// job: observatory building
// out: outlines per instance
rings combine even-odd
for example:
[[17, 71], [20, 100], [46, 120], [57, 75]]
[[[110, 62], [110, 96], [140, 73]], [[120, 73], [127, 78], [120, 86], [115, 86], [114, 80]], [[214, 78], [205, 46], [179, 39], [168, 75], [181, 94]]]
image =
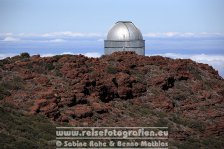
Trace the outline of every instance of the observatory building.
[[108, 55], [118, 51], [133, 51], [137, 54], [141, 55], [145, 55], [145, 39], [144, 41], [140, 31], [132, 22], [128, 21], [118, 21], [110, 30], [108, 33], [107, 38], [104, 42], [104, 51], [105, 55]]

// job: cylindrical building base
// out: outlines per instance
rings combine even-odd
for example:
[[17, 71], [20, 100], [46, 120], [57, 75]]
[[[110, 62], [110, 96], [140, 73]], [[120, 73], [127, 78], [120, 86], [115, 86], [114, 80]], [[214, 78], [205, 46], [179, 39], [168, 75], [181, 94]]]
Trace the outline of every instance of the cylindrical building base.
[[125, 51], [134, 51], [136, 54], [141, 55], [145, 55], [145, 42], [144, 40], [140, 40], [124, 41], [117, 41], [105, 40], [104, 43], [104, 51], [105, 55], [108, 55], [114, 53], [112, 52]]

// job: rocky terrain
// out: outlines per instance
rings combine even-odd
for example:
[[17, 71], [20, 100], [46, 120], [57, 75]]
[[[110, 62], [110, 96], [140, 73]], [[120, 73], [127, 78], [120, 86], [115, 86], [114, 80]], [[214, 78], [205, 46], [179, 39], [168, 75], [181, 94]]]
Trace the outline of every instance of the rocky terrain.
[[[3, 140], [0, 145], [4, 145], [8, 142], [14, 140], [15, 144], [9, 147], [15, 147], [18, 145], [34, 145], [36, 141], [40, 144], [55, 139], [54, 130], [50, 132], [45, 132], [46, 127], [50, 127], [55, 128], [55, 125], [90, 126], [143, 126], [147, 127], [156, 126], [168, 126], [170, 146], [181, 148], [222, 148], [224, 144], [224, 79], [219, 76], [217, 71], [210, 66], [206, 64], [197, 63], [188, 59], [172, 59], [159, 56], [140, 56], [130, 52], [119, 52], [108, 56], [103, 56], [99, 58], [89, 58], [82, 55], [61, 55], [43, 58], [38, 55], [30, 56], [26, 53], [11, 58], [7, 58], [0, 61], [0, 113], [0, 140]], [[27, 143], [29, 137], [36, 129], [50, 135], [48, 137], [40, 135], [39, 138], [34, 138], [34, 142]], [[25, 136], [11, 130], [17, 129], [17, 132], [25, 132], [30, 131]], [[20, 128], [26, 125], [30, 130]], [[37, 122], [34, 117], [42, 117]], [[16, 137], [23, 138], [18, 142]], [[29, 124], [26, 123], [27, 120], [31, 120]], [[13, 124], [17, 126], [13, 128]]]

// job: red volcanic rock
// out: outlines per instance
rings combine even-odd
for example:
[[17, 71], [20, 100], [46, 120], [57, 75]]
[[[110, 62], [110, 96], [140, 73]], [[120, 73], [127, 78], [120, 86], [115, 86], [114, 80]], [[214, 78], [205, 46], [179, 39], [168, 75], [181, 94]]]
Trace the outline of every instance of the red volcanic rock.
[[126, 87], [120, 86], [122, 87], [118, 87], [118, 94], [121, 99], [128, 99], [133, 98], [133, 96], [132, 91], [130, 87]]
[[151, 98], [148, 99], [152, 102], [153, 107], [165, 110], [166, 111], [170, 111], [174, 109], [174, 107], [173, 103], [170, 99], [163, 95], [159, 95]]
[[203, 134], [207, 137], [210, 136], [223, 136], [224, 134], [224, 123], [223, 119], [221, 120], [217, 123], [210, 125], [206, 126], [207, 133]]
[[50, 113], [55, 112], [53, 111], [57, 112], [58, 108], [57, 102], [58, 103], [57, 99], [53, 98], [55, 99], [41, 99], [35, 100], [35, 102], [31, 108], [30, 111], [31, 109], [31, 113], [45, 113], [43, 114], [48, 115]]
[[51, 99], [55, 97], [56, 93], [56, 91], [50, 88], [51, 89], [47, 89], [39, 93], [42, 98]]
[[125, 73], [118, 73], [116, 76], [116, 78], [118, 86], [125, 86], [128, 84], [126, 83], [131, 83], [129, 79], [130, 75], [129, 75]]
[[79, 118], [78, 119], [82, 118], [91, 117], [93, 114], [92, 108], [90, 106], [84, 105], [78, 105], [76, 106], [75, 106], [65, 110], [66, 111], [63, 111], [61, 115], [62, 115], [61, 119], [62, 121], [66, 121], [69, 119], [65, 117]]
[[67, 72], [65, 76], [71, 79], [73, 79], [77, 77], [78, 76], [78, 72], [74, 70], [69, 70], [71, 71]]
[[47, 106], [40, 107], [39, 111], [44, 113], [48, 116], [51, 117], [49, 114], [52, 113], [52, 117], [54, 117], [55, 115], [54, 111], [55, 112], [57, 113], [58, 112], [58, 108], [57, 103], [53, 102], [51, 102], [46, 105]]
[[30, 109], [31, 113], [36, 114], [34, 113], [38, 113], [41, 106], [46, 105], [47, 100], [45, 99], [38, 99], [40, 100], [36, 100], [34, 104]]
[[39, 84], [44, 85], [48, 84], [50, 80], [49, 80], [47, 76], [39, 76], [35, 78], [34, 79], [35, 83]]
[[25, 80], [27, 80], [35, 78], [35, 74], [29, 71], [25, 71], [23, 75], [21, 75], [21, 78]]
[[139, 83], [136, 83], [132, 84], [132, 93], [134, 97], [137, 97], [142, 96], [140, 95], [146, 92], [146, 86], [143, 84]]
[[84, 105], [77, 105], [74, 109], [74, 115], [79, 118], [83, 118], [88, 117], [93, 115], [91, 107]]
[[107, 113], [110, 109], [111, 108], [108, 104], [104, 104], [100, 103], [102, 104], [95, 102], [91, 105], [93, 109], [93, 110], [97, 112], [98, 113], [102, 114], [103, 113]]

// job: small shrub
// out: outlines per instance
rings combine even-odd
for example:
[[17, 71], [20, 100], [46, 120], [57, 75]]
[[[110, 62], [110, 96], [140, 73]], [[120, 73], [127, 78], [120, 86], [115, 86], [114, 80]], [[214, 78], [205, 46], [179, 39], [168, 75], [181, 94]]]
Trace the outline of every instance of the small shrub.
[[130, 74], [131, 74], [135, 77], [137, 81], [141, 83], [145, 83], [145, 75], [141, 73], [141, 72], [136, 70], [132, 70], [131, 72], [130, 70]]
[[61, 70], [55, 70], [55, 75], [59, 77], [62, 77], [64, 75], [59, 71]]
[[178, 148], [185, 149], [200, 148], [201, 147], [200, 142], [194, 139], [190, 138], [187, 140], [188, 141], [182, 143], [178, 145]]
[[33, 65], [30, 63], [29, 63], [26, 65], [27, 69], [32, 70], [33, 69]]
[[104, 55], [102, 55], [101, 54], [100, 59], [106, 58], [108, 56]]
[[56, 55], [52, 57], [55, 58], [58, 60], [64, 56], [62, 55]]
[[220, 148], [223, 148], [224, 144], [224, 138], [223, 137], [221, 138], [216, 137], [212, 137], [210, 138], [206, 138], [206, 139], [202, 141], [202, 144], [207, 148], [218, 148], [216, 149]]
[[5, 88], [4, 87], [1, 83], [0, 85], [0, 100], [1, 100], [6, 96], [8, 96], [12, 94]]
[[116, 68], [112, 66], [108, 66], [106, 69], [107, 73], [112, 74], [116, 74], [117, 73], [117, 69]]
[[188, 127], [195, 129], [199, 131], [203, 131], [205, 127], [204, 127], [203, 123], [199, 122], [201, 121], [193, 120], [189, 120], [187, 124]]
[[23, 58], [29, 58], [30, 57], [29, 53], [25, 52], [23, 53], [22, 53], [19, 55]]
[[16, 141], [14, 143], [14, 147], [19, 148], [35, 148], [36, 144], [35, 146], [35, 143], [27, 139], [22, 138], [18, 137]]
[[53, 64], [51, 63], [46, 63], [45, 68], [50, 71], [51, 70], [53, 70], [55, 68]]
[[199, 131], [203, 131], [204, 130], [204, 126], [203, 123], [199, 122], [201, 121], [195, 120], [194, 120], [182, 118], [178, 115], [172, 115], [174, 116], [170, 119], [175, 123], [180, 124], [186, 127], [188, 127]]
[[164, 118], [159, 118], [155, 124], [154, 122], [154, 126], [157, 127], [164, 127], [168, 126], [168, 120], [167, 120]]
[[8, 56], [7, 58], [0, 60], [0, 67], [3, 67], [5, 63], [6, 64], [9, 64], [10, 62], [10, 58]]
[[181, 101], [188, 99], [186, 98], [189, 97], [185, 92], [181, 92], [175, 95], [174, 96], [174, 100]]
[[181, 120], [179, 115], [175, 114], [171, 117], [171, 119], [174, 123], [181, 124], [183, 123], [182, 120]]
[[10, 90], [16, 90], [23, 89], [24, 85], [24, 82], [20, 77], [16, 76], [11, 79], [13, 80], [7, 81], [2, 81], [0, 84], [0, 100], [1, 100], [6, 96], [12, 95], [10, 93]]
[[131, 64], [130, 67], [132, 69], [134, 69], [136, 66], [136, 64]]
[[5, 142], [1, 142], [3, 143], [6, 143], [15, 141], [15, 139], [11, 136], [6, 135], [8, 134], [0, 133], [0, 140]]
[[198, 80], [202, 80], [202, 75], [201, 77], [202, 74], [198, 69], [192, 66], [188, 66], [187, 68], [191, 74], [193, 74], [194, 77]]
[[8, 85], [9, 89], [14, 90], [16, 90], [23, 89], [23, 85], [24, 83], [23, 79], [17, 76], [13, 77], [13, 78], [9, 83], [8, 81]]

